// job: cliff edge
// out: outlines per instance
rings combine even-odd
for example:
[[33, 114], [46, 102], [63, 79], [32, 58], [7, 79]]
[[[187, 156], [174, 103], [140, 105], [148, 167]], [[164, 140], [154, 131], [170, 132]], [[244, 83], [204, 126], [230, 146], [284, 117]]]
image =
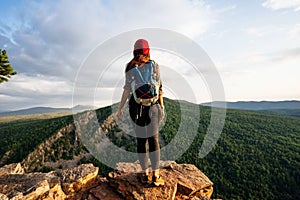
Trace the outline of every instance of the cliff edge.
[[20, 163], [11, 164], [0, 168], [0, 200], [21, 200], [25, 199], [38, 200], [44, 199], [49, 200], [77, 200], [81, 199], [96, 200], [108, 199], [113, 200], [130, 199], [145, 199], [149, 200], [162, 199], [188, 199], [199, 200], [210, 199], [213, 191], [213, 183], [197, 168], [193, 165], [189, 164], [178, 164], [172, 161], [164, 161], [160, 163], [161, 167], [161, 175], [166, 181], [164, 186], [160, 187], [155, 187], [151, 185], [146, 186], [141, 184], [137, 177], [137, 172], [141, 171], [139, 163], [118, 163], [116, 169], [109, 173], [107, 177], [102, 177], [98, 175], [98, 168], [90, 164], [84, 164], [73, 168], [57, 170], [47, 173], [24, 173]]

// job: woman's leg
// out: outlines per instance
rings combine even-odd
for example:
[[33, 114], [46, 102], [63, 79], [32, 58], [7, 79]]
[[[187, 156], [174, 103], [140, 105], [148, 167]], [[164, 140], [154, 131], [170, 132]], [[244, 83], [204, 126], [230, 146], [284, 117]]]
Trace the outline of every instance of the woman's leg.
[[155, 186], [160, 186], [164, 185], [164, 181], [162, 177], [160, 177], [159, 167], [160, 155], [160, 149], [158, 135], [158, 130], [161, 113], [160, 106], [157, 104], [152, 106], [150, 114], [151, 122], [149, 126], [150, 135], [151, 135], [148, 140], [149, 144], [149, 152], [153, 171], [152, 182], [153, 182]]
[[146, 152], [147, 148], [147, 138], [139, 138], [138, 136], [137, 141], [137, 148], [138, 158], [143, 171], [145, 171], [148, 167], [148, 161], [147, 150]]
[[159, 145], [158, 134], [156, 134], [152, 136], [148, 139], [149, 145], [149, 150], [151, 165], [153, 170], [155, 170], [159, 169], [160, 153], [160, 149]]
[[[137, 148], [138, 158], [141, 166], [144, 172], [148, 167], [147, 145], [147, 136], [146, 127], [147, 121], [150, 121], [150, 119], [145, 110], [141, 105], [137, 104], [133, 98], [134, 97], [131, 97], [129, 103], [129, 111], [132, 122], [136, 136], [137, 140]], [[148, 109], [147, 112], [149, 111]]]
[[152, 168], [154, 171], [158, 171], [159, 167], [160, 155], [160, 148], [159, 143], [158, 130], [160, 114], [160, 109], [158, 104], [156, 104], [151, 107], [150, 111], [149, 115], [150, 114], [151, 121], [148, 127], [148, 134], [150, 137], [148, 138], [149, 146], [149, 152], [151, 163]]
[[147, 148], [148, 143], [147, 130], [147, 124], [149, 124], [150, 120], [148, 113], [149, 113], [149, 108], [143, 107], [139, 105], [137, 106], [139, 106], [137, 110], [138, 117], [135, 122], [135, 131], [137, 138], [137, 148], [138, 158], [142, 167], [143, 171], [147, 169], [148, 167], [148, 156], [147, 152], [148, 148]]

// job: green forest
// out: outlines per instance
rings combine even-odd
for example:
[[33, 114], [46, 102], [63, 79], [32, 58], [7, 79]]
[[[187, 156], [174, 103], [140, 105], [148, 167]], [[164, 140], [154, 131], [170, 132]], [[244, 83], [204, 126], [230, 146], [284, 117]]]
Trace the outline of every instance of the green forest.
[[[5, 160], [5, 163], [0, 163], [3, 165], [9, 163], [20, 162], [41, 143], [53, 135], [63, 127], [73, 122], [73, 116], [66, 116], [64, 117], [55, 118], [49, 119], [40, 119], [20, 120], [9, 122], [4, 122], [0, 123], [0, 156], [1, 160]], [[5, 155], [6, 159], [2, 159], [5, 153], [9, 155]]]
[[[236, 110], [228, 109], [225, 124], [221, 135], [216, 145], [210, 153], [205, 157], [201, 159], [198, 154], [210, 121], [211, 109], [210, 107], [199, 106], [200, 116], [199, 125], [196, 136], [186, 152], [175, 161], [178, 163], [188, 163], [196, 165], [201, 171], [205, 173], [214, 184], [214, 189], [213, 198], [228, 199], [300, 199], [300, 118], [296, 117], [260, 112]], [[57, 132], [58, 130], [72, 122], [74, 116], [68, 116], [49, 119], [24, 120], [11, 122], [1, 123], [0, 136], [0, 160], [6, 152], [10, 152], [9, 158], [2, 165], [9, 163], [22, 161], [36, 146]], [[183, 117], [192, 123], [196, 123], [191, 116], [181, 116], [180, 106], [183, 102], [165, 99], [165, 104], [167, 115], [167, 120], [161, 132], [164, 142], [163, 146], [171, 142], [177, 133], [180, 121]], [[113, 143], [130, 151], [135, 151], [135, 139], [129, 136], [123, 137], [115, 137], [114, 132], [121, 131], [117, 126], [109, 131], [108, 135]], [[111, 107], [106, 107], [96, 111], [100, 124], [104, 119], [111, 114]], [[111, 169], [104, 166], [94, 158], [90, 159], [82, 159], [79, 163], [92, 162], [101, 168], [100, 172], [104, 175]], [[183, 134], [189, 135], [189, 128], [187, 123], [184, 128]], [[183, 139], [175, 145], [180, 147], [188, 140]], [[64, 142], [69, 140], [60, 141], [62, 146], [65, 146]], [[55, 148], [60, 149], [57, 145]], [[190, 110], [187, 112], [194, 112]], [[71, 157], [67, 156], [66, 159]]]

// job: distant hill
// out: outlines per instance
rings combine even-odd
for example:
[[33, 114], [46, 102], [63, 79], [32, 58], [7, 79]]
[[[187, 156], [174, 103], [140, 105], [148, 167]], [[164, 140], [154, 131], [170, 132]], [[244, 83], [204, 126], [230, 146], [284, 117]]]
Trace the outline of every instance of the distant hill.
[[0, 116], [8, 116], [27, 115], [40, 114], [57, 113], [65, 113], [63, 112], [69, 113], [72, 111], [76, 111], [81, 112], [79, 111], [89, 110], [93, 108], [92, 106], [78, 105], [71, 108], [61, 108], [43, 107], [35, 107], [24, 109], [16, 110], [14, 111], [0, 112]]
[[9, 112], [9, 110], [0, 110], [0, 113]]
[[260, 110], [263, 112], [275, 114], [286, 115], [298, 117], [300, 117], [300, 109], [298, 108], [299, 109], [295, 108], [297, 109], [276, 109], [264, 110]]
[[66, 108], [60, 108], [42, 107], [34, 107], [32, 108], [24, 109], [13, 111], [6, 112], [0, 113], [0, 116], [6, 116], [23, 115], [36, 114], [40, 114], [56, 112], [63, 112], [70, 111], [70, 109]]
[[77, 105], [70, 109], [70, 110], [77, 111], [81, 111], [92, 110], [95, 108], [93, 106], [87, 105]]
[[[230, 102], [226, 102], [227, 108], [232, 109], [251, 110], [265, 110], [284, 109], [300, 109], [300, 101], [294, 100], [289, 100], [285, 101], [244, 101]], [[210, 106], [213, 104], [218, 104], [218, 102], [210, 102], [206, 103], [200, 104], [206, 106]]]

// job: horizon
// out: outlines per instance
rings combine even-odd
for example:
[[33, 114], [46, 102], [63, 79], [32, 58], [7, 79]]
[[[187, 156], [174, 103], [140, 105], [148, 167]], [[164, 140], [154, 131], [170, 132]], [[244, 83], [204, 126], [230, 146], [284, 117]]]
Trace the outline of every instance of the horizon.
[[[107, 106], [111, 106], [114, 104], [118, 103], [120, 102], [115, 102], [113, 103], [108, 105], [104, 105], [100, 107], [96, 107], [92, 105], [76, 105], [72, 107], [60, 107], [44, 106], [40, 106], [26, 107], [20, 108], [13, 110], [0, 110], [0, 113], [11, 112], [23, 110], [38, 108], [43, 108], [60, 109], [71, 109], [75, 108], [79, 106], [86, 107], [94, 107], [94, 109], [99, 109]], [[225, 101], [225, 103], [262, 103], [266, 102], [271, 103], [288, 102], [300, 102], [300, 100], [282, 100], [276, 101], [262, 100], [260, 101]], [[200, 105], [214, 103], [212, 102], [208, 102], [194, 103], [186, 100], [180, 99], [174, 99], [166, 97], [163, 98], [167, 98], [173, 101], [177, 101], [175, 100], [182, 101], [187, 101], [187, 102]], [[219, 101], [215, 101], [213, 102], [217, 102]]]
[[[29, 1], [3, 0], [0, 10], [2, 17], [0, 21], [0, 48], [6, 50], [11, 64], [18, 73], [7, 82], [0, 84], [0, 110], [16, 110], [34, 107], [73, 107], [75, 98], [75, 104], [91, 105], [95, 107], [101, 107], [119, 101], [124, 81], [124, 71], [125, 65], [132, 57], [133, 44], [137, 37], [124, 41], [127, 45], [122, 54], [113, 57], [108, 68], [102, 65], [104, 61], [100, 60], [87, 60], [93, 53], [107, 41], [127, 32], [152, 27], [163, 30], [171, 30], [186, 37], [199, 46], [211, 61], [216, 69], [221, 81], [225, 96], [223, 100], [227, 102], [250, 101], [277, 101], [300, 100], [299, 79], [300, 70], [298, 66], [300, 62], [300, 2], [296, 0], [287, 1], [281, 0], [256, 0], [249, 2], [243, 2], [236, 0], [229, 1], [223, 0], [218, 1], [196, 0], [188, 1], [180, 0], [163, 2], [158, 0], [142, 2], [124, 1], [102, 1], [98, 0], [74, 2], [70, 0], [62, 1]], [[218, 100], [213, 98], [213, 90], [207, 82], [206, 78], [210, 73], [210, 69], [203, 67], [195, 76], [195, 70], [192, 62], [186, 58], [159, 46], [167, 41], [161, 41], [143, 34], [149, 40], [151, 56], [161, 67], [165, 96], [169, 98], [178, 98], [198, 104]], [[81, 91], [94, 93], [93, 97], [82, 95], [73, 97], [78, 76], [84, 74], [79, 72], [85, 62], [89, 62], [89, 71], [85, 75], [84, 83], [78, 86]], [[195, 99], [188, 99], [191, 92], [185, 91], [179, 94], [174, 88], [180, 81], [186, 83], [194, 95]], [[101, 70], [110, 76], [101, 79]], [[144, 11], [153, 15], [143, 15]], [[88, 78], [95, 75], [94, 79]], [[179, 16], [177, 11], [182, 12]], [[173, 78], [177, 76], [182, 79]]]

